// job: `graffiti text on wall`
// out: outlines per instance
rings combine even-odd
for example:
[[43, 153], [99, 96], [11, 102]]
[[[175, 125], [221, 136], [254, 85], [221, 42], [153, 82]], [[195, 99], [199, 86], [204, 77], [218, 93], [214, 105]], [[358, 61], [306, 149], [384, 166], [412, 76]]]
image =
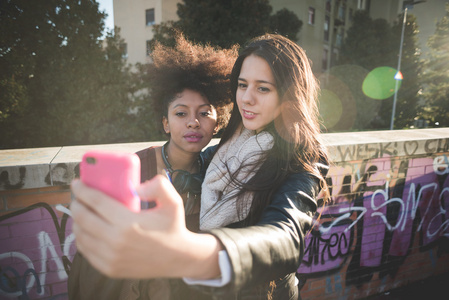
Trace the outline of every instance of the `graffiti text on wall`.
[[43, 203], [38, 203], [18, 212], [0, 217], [0, 225], [3, 241], [0, 245], [0, 298], [19, 299], [56, 298], [66, 295], [67, 291], [66, 284], [67, 276], [75, 249], [71, 227], [71, 221], [65, 213], [60, 220], [50, 205]]
[[[345, 272], [346, 284], [359, 286], [369, 281], [374, 272], [379, 272], [379, 277], [393, 276], [409, 254], [417, 237], [420, 251], [424, 251], [447, 244], [449, 236], [449, 164], [447, 155], [411, 159], [401, 158], [392, 158], [385, 154], [384, 157], [364, 161], [359, 164], [348, 164], [331, 168], [328, 180], [332, 187], [332, 202], [322, 209], [320, 225], [307, 237], [305, 255], [298, 272], [308, 277], [317, 277], [332, 273], [339, 273], [344, 265], [349, 265]], [[448, 252], [448, 248], [442, 247], [437, 253]]]

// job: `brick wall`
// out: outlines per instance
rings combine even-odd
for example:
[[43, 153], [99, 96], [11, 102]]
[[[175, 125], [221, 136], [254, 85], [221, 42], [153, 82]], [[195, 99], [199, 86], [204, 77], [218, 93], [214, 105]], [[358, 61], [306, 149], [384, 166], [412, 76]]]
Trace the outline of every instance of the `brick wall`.
[[[303, 299], [358, 299], [376, 294], [446, 272], [449, 268], [449, 176], [449, 128], [398, 131], [328, 134], [323, 135], [333, 162], [328, 177], [332, 196], [330, 202], [320, 209], [321, 215], [313, 230], [306, 238], [306, 249], [304, 259], [298, 271]], [[133, 152], [157, 143], [131, 144], [15, 150], [0, 150], [0, 299], [65, 299], [67, 291], [66, 281], [75, 249], [71, 227], [71, 219], [65, 212], [71, 198], [68, 184], [78, 173], [78, 163], [83, 152], [91, 148], [115, 149]]]

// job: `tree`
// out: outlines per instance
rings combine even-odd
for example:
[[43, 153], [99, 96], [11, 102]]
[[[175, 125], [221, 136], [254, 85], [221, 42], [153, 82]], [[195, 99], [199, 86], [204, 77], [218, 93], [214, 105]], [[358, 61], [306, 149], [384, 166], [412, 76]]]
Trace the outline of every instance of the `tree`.
[[367, 11], [359, 10], [354, 13], [352, 26], [348, 29], [346, 37], [342, 46], [342, 54], [338, 64], [355, 64], [371, 70], [379, 66], [386, 65], [395, 66], [397, 61], [394, 54], [397, 50], [392, 42], [394, 38], [389, 25], [385, 19], [379, 19], [373, 20], [369, 15]]
[[[355, 65], [366, 70], [366, 74], [376, 68], [386, 66], [396, 69], [398, 60], [399, 46], [402, 27], [402, 16], [398, 18], [401, 22], [397, 22], [391, 26], [383, 19], [372, 20], [366, 11], [358, 11], [354, 14], [352, 27], [348, 30], [341, 52], [341, 58], [337, 64], [342, 65]], [[419, 51], [417, 51], [417, 41], [416, 34], [418, 30], [414, 15], [407, 15], [402, 56], [401, 69], [404, 79], [398, 93], [395, 121], [395, 128], [403, 128], [411, 125], [415, 116], [419, 113], [417, 109], [419, 85], [417, 77], [420, 71]], [[357, 111], [357, 118], [352, 129], [385, 129], [389, 128], [392, 113], [393, 97], [382, 100], [374, 100], [358, 92], [352, 94], [356, 95]], [[360, 91], [362, 86], [364, 77], [359, 77], [356, 82], [352, 81], [352, 87]], [[341, 76], [351, 77], [350, 73], [345, 75]], [[378, 101], [377, 106], [373, 101]], [[368, 106], [369, 110], [364, 109]], [[378, 108], [373, 110], [374, 106]]]
[[138, 138], [141, 133], [135, 129], [134, 116], [128, 112], [133, 105], [132, 96], [137, 87], [122, 57], [119, 34], [108, 33], [104, 47], [102, 37], [105, 14], [98, 11], [98, 3], [93, 0], [57, 0], [37, 1], [7, 0], [0, 2], [0, 67], [2, 71], [0, 75], [0, 124], [2, 131], [0, 138], [0, 148], [15, 148], [122, 142]]
[[297, 36], [301, 29], [303, 24], [303, 22], [297, 18], [297, 16], [291, 11], [285, 8], [283, 8], [275, 13], [274, 15], [270, 16], [270, 28], [271, 32], [275, 32], [287, 37], [294, 41], [298, 41]]
[[182, 31], [187, 38], [198, 43], [209, 43], [212, 45], [227, 48], [235, 44], [242, 45], [250, 39], [268, 32], [275, 32], [286, 36], [295, 41], [302, 24], [294, 13], [286, 9], [281, 10], [272, 16], [272, 8], [268, 0], [219, 0], [215, 1], [203, 0], [185, 0], [181, 3], [178, 3], [178, 8], [177, 13], [179, 17], [179, 21], [163, 23], [153, 27], [154, 35], [152, 42], [159, 41], [166, 45], [172, 45], [174, 40], [173, 30]]
[[446, 4], [446, 14], [442, 19], [437, 22], [435, 33], [429, 38], [428, 43], [430, 50], [429, 56], [425, 63], [423, 79], [426, 85], [424, 95], [426, 101], [427, 109], [425, 113], [423, 113], [424, 118], [431, 120], [432, 124], [438, 123], [441, 127], [449, 126], [449, 4]]

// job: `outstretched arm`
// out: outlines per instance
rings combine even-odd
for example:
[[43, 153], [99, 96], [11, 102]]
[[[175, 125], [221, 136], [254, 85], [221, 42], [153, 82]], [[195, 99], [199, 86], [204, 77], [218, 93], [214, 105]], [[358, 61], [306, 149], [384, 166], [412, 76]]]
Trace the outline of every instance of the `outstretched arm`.
[[143, 201], [157, 201], [157, 206], [153, 209], [136, 213], [132, 212], [118, 202], [97, 190], [89, 188], [77, 179], [72, 184], [72, 190], [76, 199], [71, 205], [72, 215], [74, 220], [73, 231], [75, 235], [78, 249], [89, 261], [98, 270], [108, 276], [118, 278], [186, 277], [201, 279], [207, 279], [219, 277], [218, 253], [222, 248], [221, 244], [213, 235], [192, 233], [186, 227], [182, 199], [167, 179], [162, 176], [157, 176], [143, 184], [136, 190]]

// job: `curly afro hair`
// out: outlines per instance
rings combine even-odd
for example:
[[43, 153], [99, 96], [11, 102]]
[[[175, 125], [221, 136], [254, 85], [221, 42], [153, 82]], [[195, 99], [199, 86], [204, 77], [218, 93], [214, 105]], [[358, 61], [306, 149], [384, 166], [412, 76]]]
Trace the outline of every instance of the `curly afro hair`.
[[211, 104], [216, 109], [218, 125], [220, 129], [227, 125], [232, 107], [231, 92], [229, 78], [235, 61], [238, 55], [238, 47], [235, 46], [230, 49], [221, 49], [215, 48], [209, 45], [200, 45], [191, 43], [179, 32], [176, 38], [176, 44], [175, 48], [167, 47], [157, 42], [151, 56], [152, 62], [148, 66], [147, 73], [150, 86], [150, 92], [152, 104], [157, 115], [168, 117], [168, 108], [171, 102], [175, 100], [177, 95], [186, 89], [194, 90], [205, 96]]

